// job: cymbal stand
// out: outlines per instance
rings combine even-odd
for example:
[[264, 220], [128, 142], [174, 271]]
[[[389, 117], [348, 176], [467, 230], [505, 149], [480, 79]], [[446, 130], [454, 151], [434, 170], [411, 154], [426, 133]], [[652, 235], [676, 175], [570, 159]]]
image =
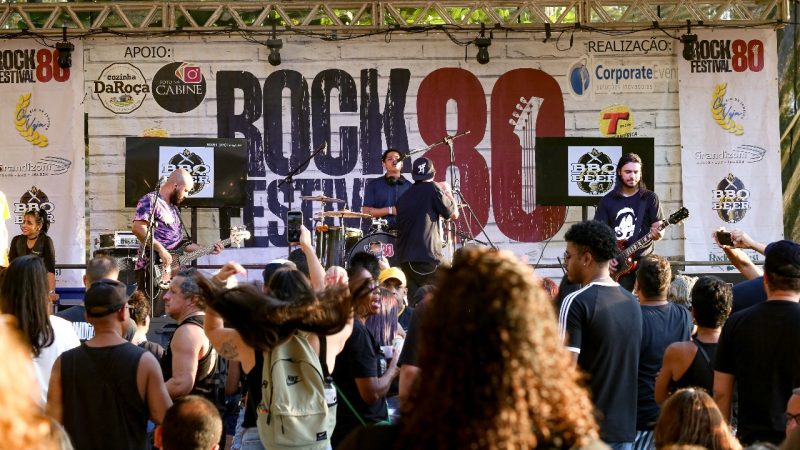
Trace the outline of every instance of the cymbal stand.
[[[454, 149], [453, 141], [470, 133], [470, 131], [451, 136], [445, 136], [441, 142], [433, 145], [430, 147], [444, 143], [448, 145], [450, 161], [449, 166], [454, 202], [456, 202], [456, 208], [460, 207], [464, 209], [469, 213], [471, 220], [474, 220], [479, 226], [489, 246], [496, 250], [496, 247], [491, 240], [485, 228], [478, 219], [476, 214], [467, 201], [460, 189], [460, 183], [456, 169]], [[453, 224], [456, 234], [463, 239], [479, 241], [475, 237], [471, 235], [471, 229], [466, 232], [459, 231], [455, 222]]]

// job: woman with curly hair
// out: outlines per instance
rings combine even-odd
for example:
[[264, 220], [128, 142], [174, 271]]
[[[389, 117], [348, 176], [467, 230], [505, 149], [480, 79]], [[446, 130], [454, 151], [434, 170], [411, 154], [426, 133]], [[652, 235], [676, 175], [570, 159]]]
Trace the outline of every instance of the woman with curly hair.
[[678, 390], [663, 405], [654, 433], [654, 441], [656, 449], [661, 449], [671, 445], [697, 445], [710, 450], [738, 450], [742, 448], [739, 442], [732, 434], [719, 409], [713, 399], [707, 393], [698, 389], [689, 388]]
[[383, 448], [455, 449], [606, 448], [598, 439], [599, 433], [587, 391], [580, 383], [581, 376], [561, 341], [550, 298], [535, 278], [531, 268], [519, 262], [513, 254], [480, 248], [464, 249], [456, 257], [451, 268], [445, 269], [438, 281], [438, 289], [427, 307], [422, 324], [419, 354], [420, 380], [413, 388], [403, 417], [397, 425], [367, 428], [349, 436], [340, 449]]

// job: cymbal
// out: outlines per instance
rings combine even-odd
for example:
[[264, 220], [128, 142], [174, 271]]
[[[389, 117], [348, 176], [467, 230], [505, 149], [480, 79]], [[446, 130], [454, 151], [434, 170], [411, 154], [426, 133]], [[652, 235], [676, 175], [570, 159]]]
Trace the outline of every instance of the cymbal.
[[337, 198], [328, 197], [323, 195], [318, 196], [301, 196], [302, 201], [316, 201], [324, 203], [345, 203], [345, 201]]
[[368, 214], [346, 210], [336, 210], [334, 211], [324, 211], [319, 214], [323, 217], [331, 217], [348, 218], [369, 219], [373, 217]]

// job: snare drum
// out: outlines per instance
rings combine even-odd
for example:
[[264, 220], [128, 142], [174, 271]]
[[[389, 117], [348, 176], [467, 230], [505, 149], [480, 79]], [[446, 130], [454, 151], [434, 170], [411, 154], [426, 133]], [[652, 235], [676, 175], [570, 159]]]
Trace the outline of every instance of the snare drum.
[[345, 248], [341, 249], [342, 227], [335, 227], [325, 226], [317, 228], [316, 253], [322, 264], [325, 268], [336, 265], [344, 267], [345, 260], [344, 256], [348, 254], [349, 249], [353, 247], [363, 235], [362, 230], [357, 228], [345, 228], [345, 233], [344, 238]]
[[358, 252], [365, 252], [375, 254], [375, 251], [370, 251], [373, 243], [376, 248], [379, 243], [380, 245], [380, 254], [388, 260], [389, 264], [393, 267], [398, 265], [395, 255], [395, 247], [396, 237], [392, 234], [384, 232], [369, 234], [359, 241], [348, 251], [348, 262], [352, 262], [353, 255]]

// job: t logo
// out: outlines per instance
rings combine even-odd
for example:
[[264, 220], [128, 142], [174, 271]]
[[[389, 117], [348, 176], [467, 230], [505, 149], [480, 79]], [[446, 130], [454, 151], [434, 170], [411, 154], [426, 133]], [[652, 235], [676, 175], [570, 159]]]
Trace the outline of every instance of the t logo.
[[629, 112], [608, 112], [603, 115], [603, 120], [609, 120], [607, 134], [612, 135], [616, 134], [617, 130], [618, 120], [629, 120]]
[[427, 163], [423, 163], [418, 166], [418, 173], [421, 174], [425, 174]]

